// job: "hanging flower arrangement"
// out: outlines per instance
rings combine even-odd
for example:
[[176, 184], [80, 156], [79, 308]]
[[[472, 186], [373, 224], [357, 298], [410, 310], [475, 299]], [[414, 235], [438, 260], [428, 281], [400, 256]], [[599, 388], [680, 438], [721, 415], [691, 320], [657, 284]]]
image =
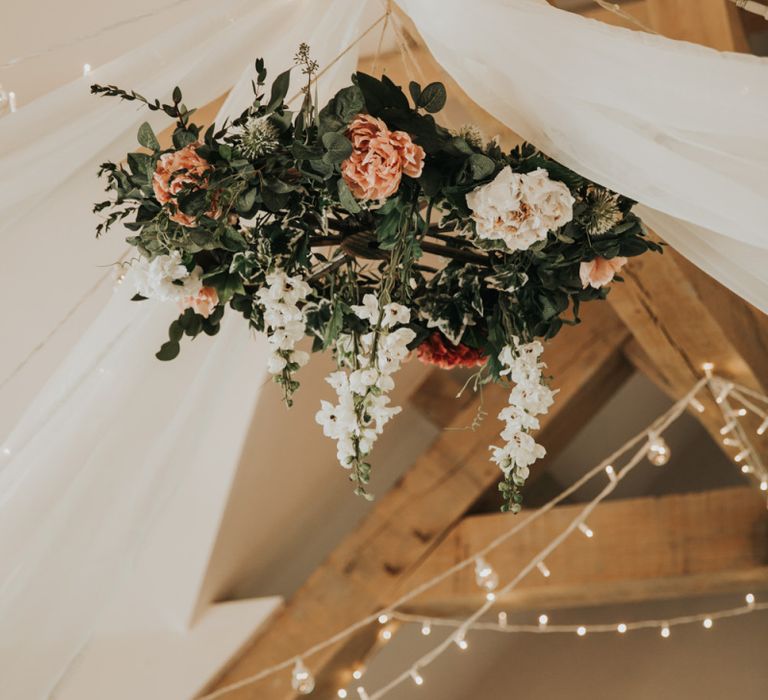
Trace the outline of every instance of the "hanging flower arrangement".
[[580, 303], [603, 298], [628, 258], [661, 248], [646, 237], [630, 200], [589, 181], [526, 144], [505, 153], [494, 140], [485, 144], [472, 126], [453, 133], [434, 119], [447, 101], [443, 84], [409, 85], [408, 95], [390, 80], [359, 73], [321, 109], [310, 91], [318, 68], [303, 44], [295, 61], [306, 80], [301, 107], [293, 113], [287, 102], [291, 71], [284, 72], [267, 88], [264, 61], [257, 60], [253, 103], [234, 121], [200, 131], [176, 87], [168, 104], [111, 86], [92, 86], [92, 93], [138, 101], [177, 120], [170, 147], [163, 149], [147, 123], [139, 129], [138, 140], [145, 150], [128, 154], [125, 164], [105, 163], [100, 170], [113, 197], [95, 206], [104, 216], [98, 235], [120, 220], [134, 234], [127, 240], [139, 253], [129, 265], [138, 300], [153, 298], [176, 303], [180, 311], [156, 357], [170, 361], [179, 353], [182, 336], [216, 335], [225, 309], [243, 316], [252, 328], [266, 334], [271, 352], [267, 365], [289, 404], [309, 355], [301, 341], [308, 335], [313, 352], [330, 351], [338, 367], [327, 379], [336, 399], [323, 401], [316, 417], [325, 434], [336, 441], [338, 460], [363, 496], [371, 474], [369, 456], [385, 425], [401, 409], [389, 403], [397, 371], [411, 355], [441, 368], [475, 368], [477, 385], [493, 381], [510, 385], [510, 403], [499, 416], [505, 426], [491, 456], [502, 471], [503, 510], [519, 511], [522, 487], [532, 463], [545, 454], [532, 436], [553, 400], [541, 356], [543, 344], [566, 324], [577, 323]]

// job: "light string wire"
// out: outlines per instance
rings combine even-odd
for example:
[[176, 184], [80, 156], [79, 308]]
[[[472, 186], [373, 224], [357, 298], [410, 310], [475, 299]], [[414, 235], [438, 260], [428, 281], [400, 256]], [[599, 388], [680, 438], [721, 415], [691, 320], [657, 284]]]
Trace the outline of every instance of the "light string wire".
[[632, 25], [645, 32], [653, 34], [660, 35], [658, 32], [644, 23], [631, 13], [625, 10], [618, 3], [609, 2], [606, 0], [592, 0], [595, 4], [604, 9], [621, 18]]
[[[590, 633], [615, 633], [622, 627], [621, 633], [645, 629], [654, 629], [686, 625], [703, 622], [708, 619], [713, 621], [741, 616], [768, 609], [768, 602], [747, 604], [715, 611], [658, 619], [645, 619], [626, 622], [622, 621], [611, 623], [588, 623], [568, 625], [547, 624], [507, 624], [487, 622], [477, 622], [467, 628], [476, 631], [490, 631], [507, 633], [534, 634], [577, 634], [580, 628], [584, 628]], [[404, 613], [395, 610], [390, 617], [394, 620], [410, 624], [428, 624], [435, 627], [465, 628], [465, 621], [458, 619], [433, 617]]]
[[[706, 377], [699, 380], [686, 395], [650, 424], [557, 496], [468, 557], [409, 591], [390, 604], [355, 622], [330, 637], [279, 663], [202, 696], [197, 700], [214, 700], [236, 690], [256, 683], [280, 671], [291, 667], [299, 659], [305, 659], [343, 640], [355, 632], [373, 623], [382, 615], [387, 614], [474, 563], [476, 559], [488, 553], [541, 517], [619, 459], [625, 453], [653, 434], [661, 433], [684, 412], [688, 404], [708, 381]], [[647, 444], [642, 446], [629, 462], [609, 480], [608, 485], [575, 517], [564, 531], [535, 557], [517, 577], [500, 590], [500, 594], [510, 590], [584, 521], [601, 500], [611, 493], [623, 478], [647, 454]], [[421, 658], [410, 668], [376, 693], [370, 696], [370, 700], [374, 700], [409, 678], [412, 668], [427, 665], [446, 649], [453, 640], [449, 639]], [[489, 601], [464, 622], [470, 625], [491, 606]]]

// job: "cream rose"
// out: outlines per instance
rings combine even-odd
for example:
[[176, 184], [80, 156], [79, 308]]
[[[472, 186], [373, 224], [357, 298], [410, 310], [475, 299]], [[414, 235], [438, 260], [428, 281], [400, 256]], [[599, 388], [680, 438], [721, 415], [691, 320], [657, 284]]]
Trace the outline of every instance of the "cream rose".
[[581, 262], [579, 273], [583, 288], [590, 286], [594, 288], [600, 288], [610, 283], [618, 272], [627, 262], [627, 257], [616, 257], [609, 259], [601, 257], [597, 257], [590, 261]]
[[487, 240], [501, 240], [511, 250], [525, 250], [538, 241], [546, 239], [548, 231], [561, 227], [572, 219], [574, 200], [568, 188], [563, 183], [551, 180], [546, 170], [538, 169], [530, 173], [514, 173], [509, 165], [498, 173], [494, 180], [475, 189], [465, 197], [471, 211], [478, 237]]

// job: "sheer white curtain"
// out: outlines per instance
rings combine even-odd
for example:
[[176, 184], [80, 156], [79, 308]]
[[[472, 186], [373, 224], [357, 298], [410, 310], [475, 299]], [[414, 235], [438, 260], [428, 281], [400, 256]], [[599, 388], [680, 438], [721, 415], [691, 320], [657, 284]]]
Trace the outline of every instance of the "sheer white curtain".
[[681, 253], [763, 311], [768, 312], [768, 82], [768, 60], [744, 55], [718, 52], [700, 46], [615, 27], [554, 8], [542, 0], [399, 0], [437, 59], [473, 100], [529, 141], [582, 174], [641, 202], [639, 214]]
[[[239, 319], [226, 319], [219, 336], [185, 343], [181, 356], [171, 364], [160, 363], [152, 356], [177, 311], [163, 304], [130, 302], [131, 289], [120, 288], [72, 349], [7, 438], [0, 459], [0, 663], [3, 691], [23, 699], [50, 697], [89, 638], [91, 630], [130, 578], [132, 565], [149, 539], [164, 504], [185, 479], [213, 464], [229, 475], [237, 462], [259, 390], [267, 380], [264, 344], [255, 342]], [[76, 251], [100, 245], [92, 239], [93, 221], [84, 222], [96, 158], [121, 158], [138, 124], [148, 117], [145, 109], [90, 97], [80, 84], [66, 87], [0, 122], [2, 211], [12, 213], [17, 224], [4, 227], [0, 233], [8, 250], [2, 274], [43, 287], [43, 297], [18, 293], [19, 314], [46, 313], [34, 303], [57, 295], [57, 281], [88, 270]], [[211, 99], [233, 85], [251, 85], [253, 58], [263, 55], [273, 75], [289, 66], [299, 42], [309, 42], [316, 58], [327, 67], [358, 35], [362, 5], [356, 0], [270, 0], [258, 3], [222, 3], [209, 13], [191, 19], [100, 71], [95, 80], [116, 83], [151, 96], [166, 95], [178, 81], [184, 86], [188, 105]], [[357, 52], [351, 51], [320, 80], [321, 96], [340, 86], [354, 69]], [[238, 113], [249, 100], [247, 88], [225, 104], [229, 114]], [[44, 275], [34, 267], [54, 253], [60, 254]], [[68, 305], [78, 296], [78, 284], [60, 291]], [[109, 235], [117, 240], [125, 233], [117, 229]]]

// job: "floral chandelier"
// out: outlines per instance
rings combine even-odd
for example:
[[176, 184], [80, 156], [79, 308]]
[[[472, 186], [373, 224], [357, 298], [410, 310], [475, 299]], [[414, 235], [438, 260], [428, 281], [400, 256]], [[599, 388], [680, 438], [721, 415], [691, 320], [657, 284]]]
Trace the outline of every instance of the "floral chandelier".
[[491, 458], [501, 469], [502, 510], [519, 511], [529, 467], [546, 453], [532, 435], [554, 399], [540, 358], [544, 342], [567, 324], [575, 324], [581, 302], [603, 299], [627, 259], [661, 247], [646, 237], [640, 221], [631, 211], [634, 202], [578, 175], [526, 143], [505, 153], [494, 140], [486, 144], [472, 125], [452, 133], [432, 117], [444, 107], [447, 92], [441, 83], [409, 84], [409, 97], [390, 80], [359, 73], [321, 109], [312, 93], [318, 67], [302, 44], [295, 63], [306, 79], [301, 108], [294, 114], [286, 103], [291, 71], [278, 75], [267, 94], [265, 62], [257, 60], [253, 104], [232, 122], [200, 132], [177, 87], [168, 104], [111, 86], [92, 85], [93, 93], [141, 102], [176, 119], [171, 149], [162, 149], [149, 124], [141, 125], [137, 139], [146, 151], [129, 153], [125, 164], [106, 163], [100, 168], [114, 197], [93, 207], [106, 216], [98, 228], [99, 235], [118, 221], [135, 234], [127, 240], [139, 253], [129, 264], [137, 300], [151, 298], [176, 303], [181, 311], [156, 357], [169, 361], [178, 355], [182, 336], [216, 335], [226, 307], [242, 315], [253, 329], [266, 333], [271, 351], [268, 366], [290, 407], [300, 371], [310, 356], [297, 345], [308, 335], [313, 352], [331, 351], [338, 369], [327, 378], [336, 395], [335, 401], [323, 401], [316, 417], [326, 436], [336, 440], [338, 461], [349, 471], [357, 493], [366, 496], [371, 470], [369, 455], [385, 424], [401, 410], [389, 403], [396, 372], [413, 351], [423, 361], [444, 368], [474, 368], [474, 387], [493, 381], [510, 385], [509, 405], [500, 413], [502, 446], [491, 447]]

